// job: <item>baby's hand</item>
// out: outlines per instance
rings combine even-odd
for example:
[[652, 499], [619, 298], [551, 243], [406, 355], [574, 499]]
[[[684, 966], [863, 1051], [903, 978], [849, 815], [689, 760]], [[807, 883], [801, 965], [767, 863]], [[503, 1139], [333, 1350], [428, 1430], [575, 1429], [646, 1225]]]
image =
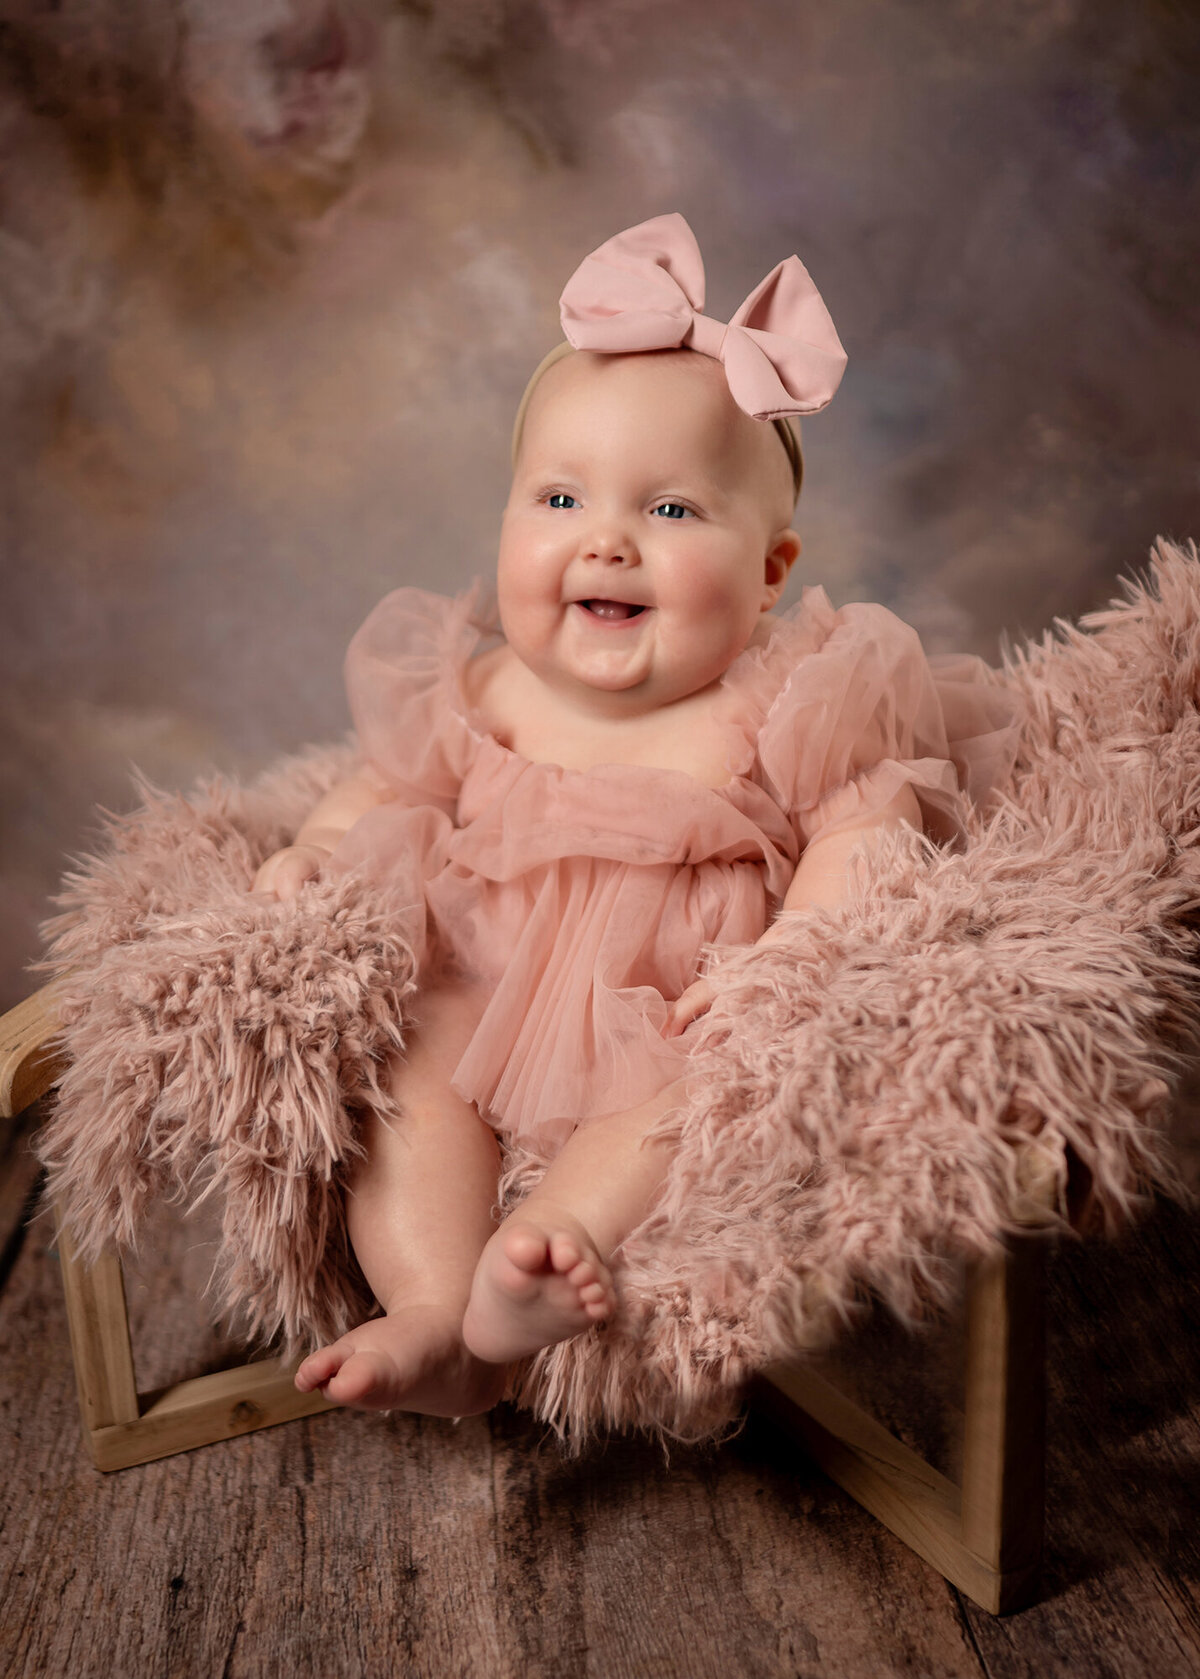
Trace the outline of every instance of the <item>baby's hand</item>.
[[707, 979], [699, 979], [687, 988], [668, 1008], [668, 1015], [661, 1034], [668, 1038], [680, 1035], [691, 1022], [708, 1011], [715, 997], [714, 989]]
[[305, 882], [317, 876], [330, 853], [327, 847], [307, 843], [291, 845], [276, 852], [263, 863], [257, 872], [251, 889], [254, 895], [283, 901], [294, 897]]

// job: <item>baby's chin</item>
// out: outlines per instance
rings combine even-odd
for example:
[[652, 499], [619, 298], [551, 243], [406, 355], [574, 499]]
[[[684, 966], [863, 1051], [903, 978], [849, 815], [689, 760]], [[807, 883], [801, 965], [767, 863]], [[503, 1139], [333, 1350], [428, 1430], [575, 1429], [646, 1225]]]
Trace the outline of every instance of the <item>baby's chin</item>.
[[566, 618], [542, 625], [527, 637], [510, 633], [509, 648], [543, 686], [583, 709], [599, 708], [609, 715], [640, 714], [670, 705], [714, 687], [745, 647], [733, 637], [719, 635], [702, 647], [695, 636], [680, 632], [673, 636], [653, 606], [632, 617], [606, 624], [583, 617], [583, 607], [573, 602]]
[[641, 664], [593, 666], [565, 666], [557, 664], [539, 673], [545, 683], [584, 709], [595, 709], [609, 716], [644, 715], [665, 708], [717, 686], [728, 667], [679, 670], [648, 660]]
[[555, 663], [545, 674], [551, 685], [580, 697], [591, 695], [608, 697], [616, 704], [623, 703], [642, 706], [658, 703], [653, 671], [644, 665], [628, 663], [622, 664], [613, 663]]

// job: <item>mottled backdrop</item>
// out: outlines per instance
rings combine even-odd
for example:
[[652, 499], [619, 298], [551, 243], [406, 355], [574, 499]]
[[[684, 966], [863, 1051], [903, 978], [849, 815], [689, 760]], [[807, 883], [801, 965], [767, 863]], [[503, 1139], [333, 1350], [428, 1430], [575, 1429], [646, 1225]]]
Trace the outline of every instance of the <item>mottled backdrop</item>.
[[345, 640], [379, 594], [405, 580], [451, 590], [491, 564], [511, 411], [530, 367], [556, 337], [555, 295], [577, 258], [619, 227], [672, 208], [690, 218], [706, 255], [713, 312], [725, 314], [779, 257], [796, 249], [818, 279], [851, 356], [834, 408], [806, 425], [803, 580], [822, 580], [836, 599], [881, 598], [918, 624], [932, 647], [968, 646], [994, 657], [1000, 631], [1029, 632], [1104, 601], [1158, 533], [1198, 535], [1200, 13], [1164, 0], [406, 0], [0, 0], [0, 367], [3, 716], [2, 993], [11, 1001], [64, 855], [85, 843], [92, 806], [129, 807], [131, 764], [173, 787], [212, 767], [248, 773], [303, 741], [336, 737], [346, 725], [338, 671]]

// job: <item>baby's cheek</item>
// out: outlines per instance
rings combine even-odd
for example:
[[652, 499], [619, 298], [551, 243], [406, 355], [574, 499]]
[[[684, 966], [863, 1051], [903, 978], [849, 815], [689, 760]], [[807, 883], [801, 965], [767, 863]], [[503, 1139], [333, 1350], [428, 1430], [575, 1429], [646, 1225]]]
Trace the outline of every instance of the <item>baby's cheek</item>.
[[497, 587], [501, 594], [507, 593], [515, 597], [536, 594], [544, 590], [549, 579], [561, 566], [553, 544], [547, 543], [545, 531], [516, 519], [505, 525], [502, 535], [497, 564]]
[[543, 576], [533, 558], [523, 562], [517, 561], [497, 569], [497, 600], [503, 629], [511, 645], [518, 646], [528, 640], [540, 645], [554, 629], [559, 609], [560, 589], [556, 578]]
[[757, 593], [743, 578], [707, 575], [705, 567], [697, 566], [690, 578], [686, 596], [688, 611], [697, 634], [714, 647], [731, 648], [741, 651], [749, 637], [757, 617], [758, 605]]

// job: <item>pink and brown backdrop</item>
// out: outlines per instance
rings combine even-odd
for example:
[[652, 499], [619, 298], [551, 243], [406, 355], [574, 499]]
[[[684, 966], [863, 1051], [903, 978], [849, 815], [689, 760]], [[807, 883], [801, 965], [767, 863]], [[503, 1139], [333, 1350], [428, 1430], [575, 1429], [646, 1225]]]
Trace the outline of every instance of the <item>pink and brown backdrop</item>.
[[20, 995], [48, 896], [70, 853], [86, 845], [92, 807], [128, 808], [131, 765], [173, 788], [212, 768], [251, 774], [286, 750], [345, 730], [340, 658], [350, 633], [382, 592], [404, 581], [451, 591], [491, 567], [512, 410], [531, 366], [556, 337], [555, 296], [579, 256], [619, 227], [671, 208], [689, 217], [705, 253], [712, 311], [725, 315], [778, 258], [796, 249], [820, 284], [851, 357], [837, 403], [807, 425], [800, 581], [822, 581], [835, 599], [880, 598], [919, 626], [931, 649], [968, 648], [995, 659], [1000, 633], [1025, 634], [1104, 602], [1157, 535], [1200, 536], [1200, 104], [1200, 16], [1194, 8], [1098, 0], [841, 0], [162, 0], [3, 0], [0, 4], [0, 650], [5, 678], [0, 694], [0, 1003]]

